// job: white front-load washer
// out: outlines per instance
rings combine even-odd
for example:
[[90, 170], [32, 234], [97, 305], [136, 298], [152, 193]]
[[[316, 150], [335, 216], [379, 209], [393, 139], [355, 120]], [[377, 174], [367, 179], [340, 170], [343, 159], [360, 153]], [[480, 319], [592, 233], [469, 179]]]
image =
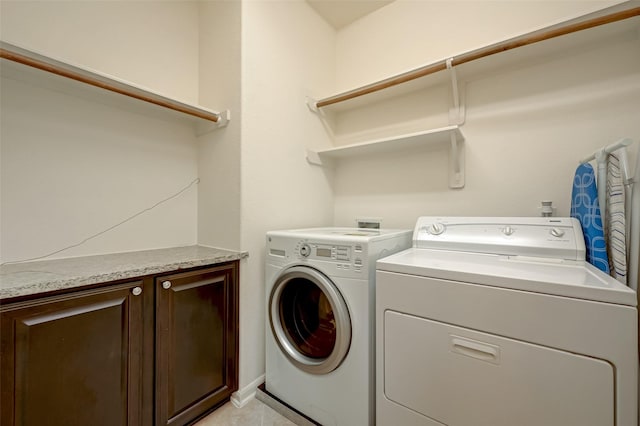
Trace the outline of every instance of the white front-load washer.
[[573, 218], [498, 218], [422, 217], [416, 223], [413, 248], [378, 261], [376, 294], [377, 360], [377, 425], [430, 426], [637, 426], [637, 398], [638, 354], [636, 293], [584, 261], [584, 242], [579, 223]]
[[385, 255], [411, 247], [411, 231], [346, 228], [315, 228], [267, 232], [266, 255], [266, 306], [267, 316], [266, 339], [266, 391], [313, 420], [325, 426], [335, 425], [348, 426], [370, 425], [375, 423], [375, 392], [374, 369], [375, 334], [374, 329], [375, 261]]

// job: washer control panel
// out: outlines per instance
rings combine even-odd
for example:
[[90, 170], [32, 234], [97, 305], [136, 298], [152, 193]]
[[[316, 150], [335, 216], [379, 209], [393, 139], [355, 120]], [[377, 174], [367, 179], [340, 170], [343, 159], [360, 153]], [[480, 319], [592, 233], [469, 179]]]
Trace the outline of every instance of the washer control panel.
[[293, 251], [299, 259], [320, 260], [334, 262], [338, 263], [338, 269], [352, 269], [357, 272], [361, 270], [365, 262], [365, 255], [362, 244], [351, 244], [353, 245], [319, 243], [306, 240], [300, 240]]

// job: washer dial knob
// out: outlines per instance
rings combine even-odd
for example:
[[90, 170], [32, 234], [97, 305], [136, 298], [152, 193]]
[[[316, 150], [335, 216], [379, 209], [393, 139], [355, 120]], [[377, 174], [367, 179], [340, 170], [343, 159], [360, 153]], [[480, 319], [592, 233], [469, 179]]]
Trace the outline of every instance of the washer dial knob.
[[300, 255], [305, 258], [309, 256], [311, 252], [311, 249], [309, 245], [305, 243], [306, 244], [302, 244], [299, 250]]
[[550, 230], [550, 234], [555, 237], [559, 238], [563, 236], [565, 232], [560, 228], [553, 228]]

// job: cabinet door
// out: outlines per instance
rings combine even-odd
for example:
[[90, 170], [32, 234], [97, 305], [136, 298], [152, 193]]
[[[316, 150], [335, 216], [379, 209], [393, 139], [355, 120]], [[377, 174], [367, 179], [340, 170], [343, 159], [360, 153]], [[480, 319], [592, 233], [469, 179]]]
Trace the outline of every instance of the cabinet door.
[[7, 305], [0, 308], [1, 336], [0, 364], [1, 368], [1, 426], [17, 425], [26, 426], [140, 425], [140, 359], [142, 339], [142, 298], [136, 295], [142, 282], [131, 282], [100, 289], [76, 292], [72, 294]]
[[231, 393], [237, 390], [237, 349], [238, 345], [237, 318], [238, 293], [237, 288], [237, 262], [217, 267], [179, 274], [174, 274], [156, 278], [156, 425], [183, 425], [207, 412], [217, 405], [229, 399]]

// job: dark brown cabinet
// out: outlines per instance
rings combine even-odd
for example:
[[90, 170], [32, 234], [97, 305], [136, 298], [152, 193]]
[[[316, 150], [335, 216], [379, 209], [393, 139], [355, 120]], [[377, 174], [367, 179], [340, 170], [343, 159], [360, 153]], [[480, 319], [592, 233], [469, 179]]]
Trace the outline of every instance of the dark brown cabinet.
[[149, 277], [56, 296], [43, 297], [0, 306], [0, 369], [0, 426], [147, 425], [184, 425], [196, 419], [228, 399], [237, 388], [238, 318], [238, 261], [216, 266], [157, 277]]
[[213, 407], [228, 399], [237, 388], [237, 364], [238, 344], [237, 321], [232, 321], [237, 315], [237, 290], [235, 285], [237, 272], [235, 268], [226, 266], [202, 271], [168, 275], [156, 278], [156, 425], [181, 425], [204, 414]]
[[3, 307], [1, 313], [1, 425], [102, 425], [107, 426], [132, 424], [140, 424], [140, 383], [142, 336], [142, 298], [135, 295], [141, 288], [141, 282], [137, 281], [95, 290], [85, 291]]

